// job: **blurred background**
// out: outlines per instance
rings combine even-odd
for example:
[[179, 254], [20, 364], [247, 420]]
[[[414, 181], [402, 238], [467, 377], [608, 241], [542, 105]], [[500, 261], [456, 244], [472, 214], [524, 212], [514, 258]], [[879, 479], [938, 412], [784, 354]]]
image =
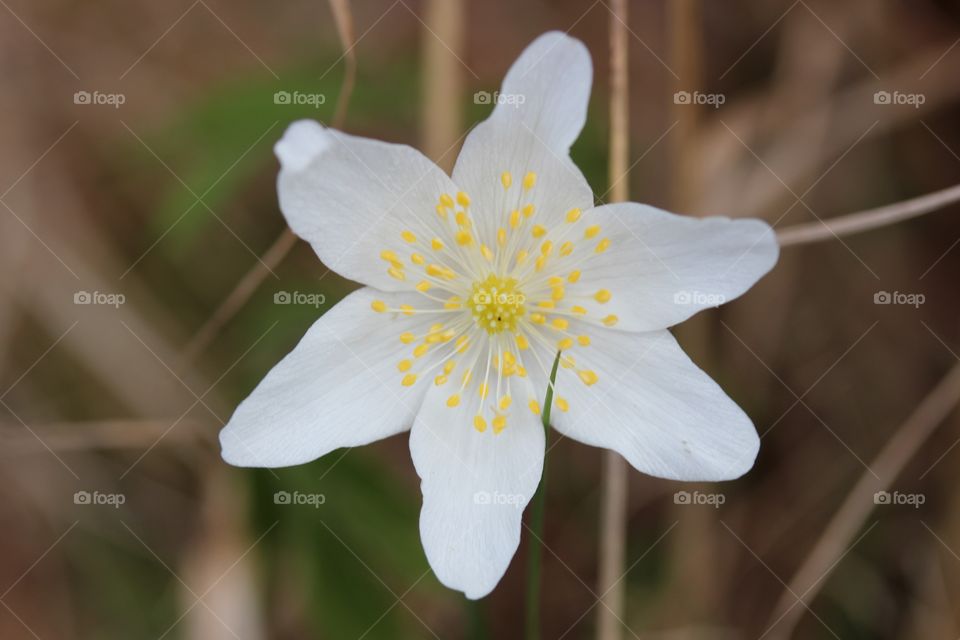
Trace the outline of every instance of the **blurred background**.
[[[492, 108], [479, 92], [494, 92], [511, 61], [538, 33], [557, 28], [585, 41], [594, 58], [595, 80], [588, 125], [572, 152], [602, 202], [608, 193], [610, 8], [606, 0], [438, 0], [148, 1], [0, 0], [0, 605], [0, 637], [57, 639], [521, 638], [527, 534], [505, 578], [491, 596], [475, 604], [440, 585], [428, 568], [418, 537], [419, 488], [404, 435], [288, 470], [236, 470], [220, 461], [216, 435], [234, 407], [320, 316], [356, 286], [324, 268], [306, 244], [292, 240], [276, 205], [274, 144], [290, 121], [308, 116], [361, 135], [418, 146], [449, 169], [464, 134]], [[630, 473], [621, 637], [680, 639], [953, 639], [960, 636], [960, 423], [952, 409], [958, 398], [960, 207], [954, 205], [921, 218], [848, 238], [785, 248], [777, 268], [745, 297], [683, 325], [677, 335], [693, 357], [750, 414], [763, 438], [757, 467], [743, 479], [720, 485], [684, 485]], [[960, 4], [946, 0], [629, 1], [630, 198], [685, 213], [761, 217], [782, 228], [915, 197], [960, 183]], [[561, 439], [550, 451], [544, 562], [544, 638], [592, 638], [596, 635], [601, 451]]]

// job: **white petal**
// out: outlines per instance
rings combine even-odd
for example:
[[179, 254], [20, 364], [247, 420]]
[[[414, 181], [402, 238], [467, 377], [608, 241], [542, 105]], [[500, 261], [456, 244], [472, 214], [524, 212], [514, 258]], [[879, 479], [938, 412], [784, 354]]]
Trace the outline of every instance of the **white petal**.
[[[475, 208], [486, 216], [480, 231], [490, 242], [497, 227], [505, 227], [510, 211], [531, 203], [536, 209], [536, 222], [548, 227], [559, 222], [571, 208], [589, 209], [593, 203], [592, 191], [582, 174], [568, 156], [569, 146], [579, 133], [585, 120], [591, 73], [590, 58], [581, 42], [555, 32], [540, 37], [525, 51], [507, 74], [501, 95], [521, 95], [525, 101], [522, 105], [499, 103], [489, 118], [473, 129], [466, 139], [453, 172], [454, 182], [478, 203]], [[529, 172], [536, 175], [535, 187], [527, 191], [522, 188], [523, 179]], [[505, 172], [512, 176], [512, 187], [506, 190], [500, 180]]]
[[561, 32], [555, 31], [541, 35], [525, 49], [506, 74], [500, 93], [499, 102], [489, 120], [481, 126], [490, 128], [497, 127], [514, 130], [526, 129], [532, 131], [545, 145], [564, 156], [584, 126], [592, 81], [592, 66], [589, 52], [583, 43]]
[[559, 368], [556, 393], [569, 402], [569, 412], [560, 411], [555, 404], [551, 417], [554, 427], [564, 435], [587, 444], [617, 451], [639, 471], [662, 478], [692, 481], [716, 481], [738, 478], [752, 467], [759, 448], [759, 438], [749, 418], [711, 378], [690, 361], [669, 332], [629, 333], [596, 328], [591, 334], [592, 346], [573, 350], [577, 365], [594, 371], [599, 381], [587, 387], [572, 369]]
[[[251, 394], [239, 406], [220, 434], [223, 459], [237, 466], [277, 467], [300, 464], [316, 459], [337, 448], [357, 446], [390, 436], [409, 428], [422, 402], [428, 383], [425, 379], [410, 387], [402, 386], [396, 364], [403, 358], [409, 358], [410, 345], [400, 343], [399, 336], [405, 330], [422, 336], [431, 322], [429, 315], [408, 317], [390, 312], [376, 314], [369, 305], [377, 297], [393, 308], [400, 304], [418, 302], [414, 294], [384, 294], [365, 288], [351, 294], [320, 318], [291, 352], [271, 370]], [[427, 365], [418, 362], [416, 369]]]
[[766, 222], [754, 219], [733, 220], [722, 217], [697, 218], [672, 214], [652, 207], [635, 203], [621, 203], [599, 207], [586, 213], [581, 220], [584, 226], [599, 225], [602, 231], [591, 240], [579, 240], [576, 256], [582, 249], [592, 254], [602, 238], [610, 238], [610, 248], [600, 254], [594, 254], [582, 264], [580, 285], [572, 292], [592, 296], [598, 289], [608, 289], [613, 297], [608, 303], [600, 304], [591, 300], [584, 305], [593, 317], [618, 316], [617, 328], [630, 331], [648, 331], [666, 328], [683, 321], [702, 309], [718, 306], [744, 293], [775, 265], [780, 252], [774, 232]]
[[442, 193], [455, 194], [456, 189], [448, 176], [421, 153], [410, 147], [351, 136], [309, 120], [292, 123], [274, 149], [282, 165], [277, 184], [280, 206], [293, 232], [310, 243], [320, 258], [329, 268], [350, 279], [387, 291], [411, 290], [416, 281], [411, 275], [404, 283], [387, 275], [388, 264], [378, 257], [383, 249], [393, 250], [404, 262], [415, 249], [401, 239], [401, 232], [408, 230], [427, 242], [436, 234], [447, 240], [434, 209]]
[[487, 595], [502, 577], [519, 544], [522, 511], [535, 492], [541, 477], [544, 452], [544, 433], [539, 420], [522, 402], [511, 409], [507, 427], [496, 435], [489, 426], [482, 434], [473, 427], [472, 420], [478, 405], [466, 400], [476, 398], [476, 393], [464, 395], [464, 399], [457, 408], [446, 407], [446, 399], [452, 391], [448, 385], [430, 390], [412, 429], [410, 439], [411, 454], [417, 471], [422, 480], [423, 504], [420, 520], [421, 536], [428, 561], [441, 582], [473, 599]]

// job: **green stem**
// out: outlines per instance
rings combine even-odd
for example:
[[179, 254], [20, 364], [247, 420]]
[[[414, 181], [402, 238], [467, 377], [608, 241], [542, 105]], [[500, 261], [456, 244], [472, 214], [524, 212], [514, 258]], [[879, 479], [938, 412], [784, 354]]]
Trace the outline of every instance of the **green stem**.
[[[545, 449], [541, 481], [532, 502], [530, 525], [531, 535], [528, 542], [528, 558], [526, 612], [526, 632], [525, 636], [527, 640], [539, 640], [541, 636], [540, 631], [540, 605], [541, 583], [542, 544], [544, 518], [546, 501], [547, 457]], [[558, 351], [554, 361], [546, 393], [542, 411], [542, 422], [545, 433], [545, 445], [548, 445], [550, 418], [556, 378], [560, 356]]]

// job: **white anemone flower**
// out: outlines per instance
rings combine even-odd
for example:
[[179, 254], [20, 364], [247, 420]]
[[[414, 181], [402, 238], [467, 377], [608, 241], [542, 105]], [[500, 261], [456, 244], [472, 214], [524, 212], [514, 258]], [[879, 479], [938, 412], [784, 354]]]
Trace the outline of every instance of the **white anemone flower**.
[[341, 447], [355, 447], [410, 430], [409, 445], [424, 497], [419, 526], [426, 557], [441, 582], [473, 599], [487, 595], [502, 577], [519, 544], [522, 512], [540, 482], [546, 446], [541, 411], [552, 363], [561, 352], [551, 426], [568, 438], [616, 451], [643, 473], [674, 480], [709, 481], [737, 478], [752, 466], [759, 448], [758, 435], [746, 414], [684, 354], [667, 328], [745, 292], [776, 263], [779, 249], [770, 226], [759, 220], [681, 217], [636, 202], [596, 206], [588, 183], [569, 157], [569, 148], [584, 126], [592, 78], [591, 59], [583, 43], [554, 31], [536, 39], [508, 71], [491, 116], [468, 134], [451, 177], [411, 147], [351, 136], [310, 121], [293, 122], [277, 145], [279, 205], [289, 224], [334, 272], [364, 285], [317, 320], [303, 338], [239, 406], [220, 436], [223, 459], [238, 466], [277, 467], [307, 463]]

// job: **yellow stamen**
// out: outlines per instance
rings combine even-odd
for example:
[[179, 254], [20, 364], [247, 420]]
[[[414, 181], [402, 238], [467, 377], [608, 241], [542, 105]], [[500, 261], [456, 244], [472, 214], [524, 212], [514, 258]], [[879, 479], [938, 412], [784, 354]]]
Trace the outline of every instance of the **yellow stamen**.
[[583, 383], [588, 386], [590, 386], [594, 384], [598, 381], [598, 377], [596, 373], [590, 370], [578, 370], [578, 375]]
[[404, 386], [412, 386], [416, 382], [418, 377], [417, 374], [411, 374], [404, 375], [404, 377], [400, 383]]
[[405, 372], [409, 370], [412, 366], [412, 361], [407, 359], [403, 359], [398, 363], [397, 367], [400, 372]]
[[508, 172], [503, 172], [501, 175], [501, 181], [504, 189], [509, 189], [512, 183], [512, 175]]
[[607, 303], [611, 299], [612, 295], [610, 291], [605, 289], [601, 289], [596, 292], [594, 296], [597, 301], [602, 304]]
[[567, 212], [566, 217], [566, 221], [569, 223], [573, 223], [577, 221], [581, 216], [581, 210], [578, 208], [574, 208]]
[[384, 312], [388, 309], [386, 303], [380, 300], [376, 300], [371, 303], [371, 307], [374, 311], [379, 313]]
[[402, 239], [406, 242], [411, 244], [417, 241], [416, 235], [412, 232], [408, 230], [404, 230], [401, 234]]

